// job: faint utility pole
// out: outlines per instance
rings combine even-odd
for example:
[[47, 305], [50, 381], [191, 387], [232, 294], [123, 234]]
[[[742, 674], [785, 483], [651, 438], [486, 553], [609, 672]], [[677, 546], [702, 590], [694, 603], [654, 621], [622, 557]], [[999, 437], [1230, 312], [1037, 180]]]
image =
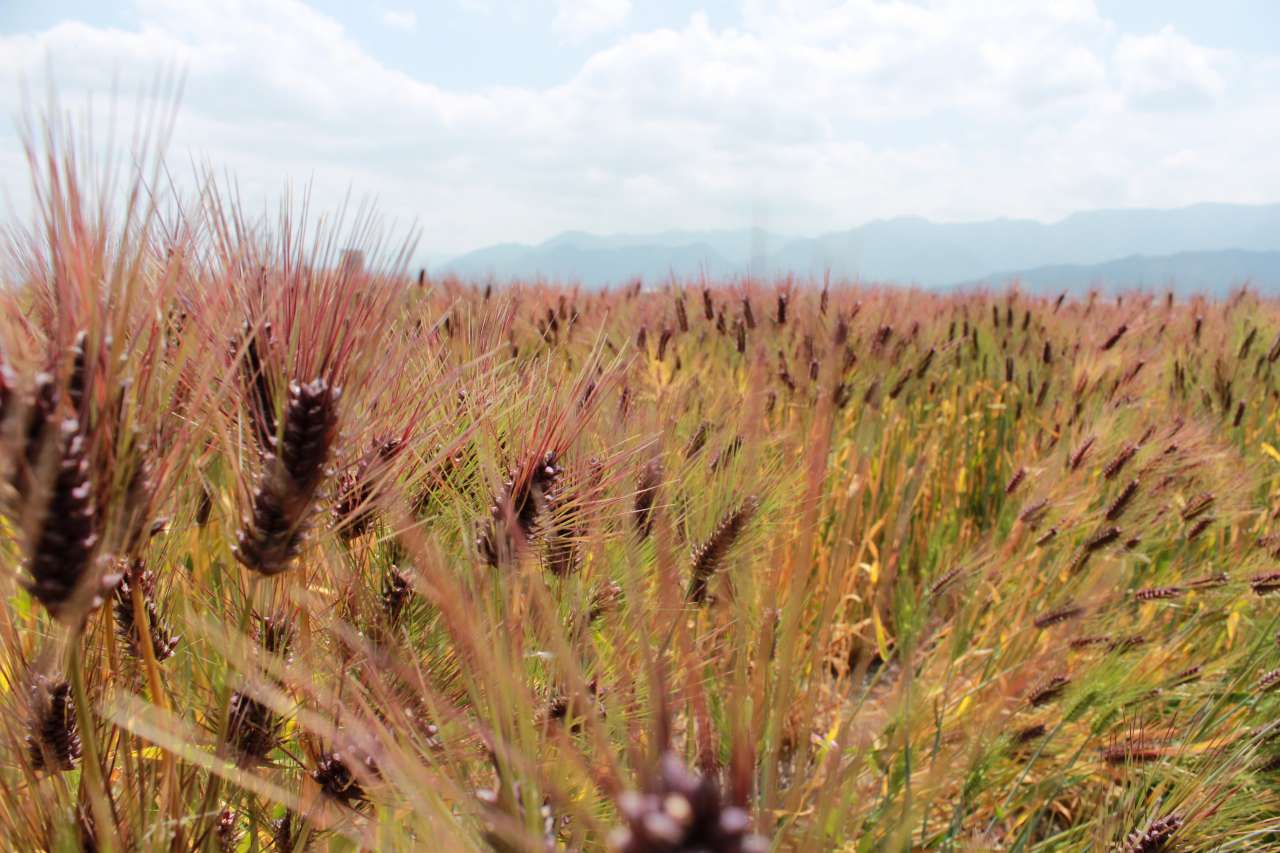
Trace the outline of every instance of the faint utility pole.
[[752, 201], [752, 226], [750, 232], [750, 241], [749, 278], [754, 281], [761, 281], [767, 273], [768, 253], [768, 233], [767, 228], [768, 213], [767, 206], [757, 199]]

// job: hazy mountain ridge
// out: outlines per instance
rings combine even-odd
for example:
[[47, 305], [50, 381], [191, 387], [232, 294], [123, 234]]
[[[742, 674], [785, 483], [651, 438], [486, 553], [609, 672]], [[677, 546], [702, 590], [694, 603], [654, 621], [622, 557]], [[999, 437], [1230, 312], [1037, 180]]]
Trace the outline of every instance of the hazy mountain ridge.
[[1222, 296], [1243, 283], [1259, 289], [1280, 291], [1280, 253], [1242, 250], [1222, 250], [1209, 252], [1189, 252], [1158, 256], [1136, 255], [1092, 265], [1052, 265], [982, 277], [963, 286], [991, 285], [997, 287], [1015, 283], [1025, 291], [1048, 293], [1096, 285], [1103, 289], [1133, 288], [1175, 292], [1179, 294], [1198, 293]]
[[677, 246], [663, 246], [655, 244], [640, 244], [601, 248], [588, 248], [570, 243], [538, 247], [504, 246], [487, 249], [455, 260], [446, 265], [446, 271], [473, 278], [492, 278], [502, 281], [513, 279], [540, 279], [581, 283], [593, 286], [624, 282], [639, 277], [647, 281], [657, 281], [674, 275], [682, 279], [705, 273], [708, 277], [724, 277], [734, 275], [739, 268], [705, 243]]
[[[1057, 276], [1137, 275], [1134, 258], [1143, 258], [1148, 280], [1158, 267], [1151, 259], [1168, 258], [1170, 263], [1195, 263], [1198, 277], [1219, 269], [1246, 277], [1260, 277], [1271, 269], [1265, 253], [1280, 252], [1280, 204], [1251, 206], [1208, 203], [1170, 210], [1104, 210], [1076, 213], [1052, 224], [1009, 218], [967, 223], [938, 223], [917, 217], [876, 220], [849, 230], [790, 240], [756, 229], [603, 236], [569, 231], [536, 246], [500, 245], [471, 252], [445, 264], [437, 270], [471, 277], [563, 279], [596, 286], [642, 277], [647, 280], [742, 274], [748, 271], [820, 276], [829, 271], [835, 277], [939, 287], [1017, 275], [1016, 270], [1043, 276], [1053, 267]], [[1213, 261], [1207, 256], [1218, 252], [1235, 253]], [[1176, 279], [1177, 267], [1164, 266]]]

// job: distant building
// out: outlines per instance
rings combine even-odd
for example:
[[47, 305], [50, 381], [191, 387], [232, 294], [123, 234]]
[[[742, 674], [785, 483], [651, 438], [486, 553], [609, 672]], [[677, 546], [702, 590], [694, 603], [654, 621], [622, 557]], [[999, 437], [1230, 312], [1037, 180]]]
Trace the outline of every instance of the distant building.
[[344, 272], [356, 274], [363, 272], [364, 268], [364, 251], [356, 249], [345, 249], [341, 251], [340, 260], [340, 269]]

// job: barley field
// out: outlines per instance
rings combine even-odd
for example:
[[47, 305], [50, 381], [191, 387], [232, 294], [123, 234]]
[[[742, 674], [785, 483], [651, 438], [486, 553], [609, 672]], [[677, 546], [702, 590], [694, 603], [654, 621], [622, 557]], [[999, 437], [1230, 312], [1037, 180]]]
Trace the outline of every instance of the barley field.
[[822, 280], [671, 281], [591, 291], [567, 285], [438, 280], [409, 266], [410, 250], [364, 208], [323, 214], [300, 199], [268, 217], [246, 210], [232, 185], [212, 179], [188, 197], [171, 191], [151, 149], [104, 168], [55, 123], [27, 140], [39, 217], [6, 235], [0, 308], [3, 542], [0, 624], [0, 835], [10, 850], [500, 850], [732, 851], [797, 850], [1265, 850], [1280, 844], [1280, 623], [1272, 594], [1280, 594], [1280, 305], [1246, 288], [1219, 302], [1164, 294], [934, 293]]

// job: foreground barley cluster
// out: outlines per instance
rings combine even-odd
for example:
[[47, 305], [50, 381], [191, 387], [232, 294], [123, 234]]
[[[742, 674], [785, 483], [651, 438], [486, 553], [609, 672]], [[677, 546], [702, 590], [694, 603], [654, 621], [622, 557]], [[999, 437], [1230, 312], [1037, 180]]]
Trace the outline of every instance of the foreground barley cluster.
[[[1220, 303], [1145, 295], [1057, 300], [1010, 293], [949, 296], [792, 282], [690, 282], [593, 292], [529, 284], [506, 287], [406, 276], [369, 221], [254, 220], [213, 189], [161, 204], [152, 191], [99, 199], [54, 132], [32, 160], [41, 219], [10, 236], [0, 314], [5, 606], [0, 621], [0, 831], [12, 849], [435, 850], [1268, 849], [1280, 842], [1280, 625], [1271, 595], [1280, 593], [1276, 428], [1280, 309], [1246, 290]], [[351, 245], [384, 262], [362, 268], [337, 259]], [[136, 189], [162, 185], [140, 165]]]

